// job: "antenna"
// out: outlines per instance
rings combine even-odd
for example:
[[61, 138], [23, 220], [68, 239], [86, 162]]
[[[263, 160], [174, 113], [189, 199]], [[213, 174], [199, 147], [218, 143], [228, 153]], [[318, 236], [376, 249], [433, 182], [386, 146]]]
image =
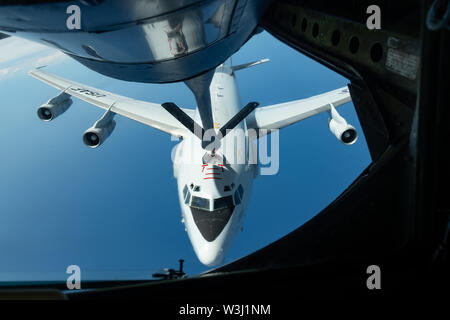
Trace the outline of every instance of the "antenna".
[[183, 264], [184, 260], [182, 259], [180, 259], [179, 262], [179, 273], [180, 275], [184, 275], [183, 268]]
[[170, 268], [165, 268], [151, 275], [155, 278], [159, 278], [162, 280], [167, 280], [178, 279], [187, 277], [187, 276], [183, 271], [183, 265], [184, 261], [183, 259], [179, 259], [179, 270], [169, 269]]

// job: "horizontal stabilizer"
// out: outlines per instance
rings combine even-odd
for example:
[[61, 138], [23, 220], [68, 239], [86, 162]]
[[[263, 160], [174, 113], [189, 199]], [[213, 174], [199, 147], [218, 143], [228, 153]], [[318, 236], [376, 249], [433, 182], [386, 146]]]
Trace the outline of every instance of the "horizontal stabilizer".
[[264, 63], [271, 61], [268, 59], [263, 59], [261, 60], [252, 62], [238, 65], [234, 66], [231, 67], [233, 71], [238, 71], [242, 69], [248, 68]]

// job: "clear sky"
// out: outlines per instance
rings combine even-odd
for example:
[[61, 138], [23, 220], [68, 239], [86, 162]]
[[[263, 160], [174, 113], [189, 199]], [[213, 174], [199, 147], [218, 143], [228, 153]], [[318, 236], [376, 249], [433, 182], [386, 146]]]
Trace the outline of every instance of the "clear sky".
[[[117, 125], [109, 139], [96, 150], [83, 145], [81, 134], [103, 114], [101, 110], [77, 99], [66, 113], [49, 123], [41, 122], [36, 115], [37, 108], [58, 94], [57, 90], [27, 75], [26, 71], [36, 66], [47, 64], [46, 70], [66, 78], [101, 89], [137, 99], [159, 103], [172, 101], [183, 107], [195, 107], [194, 97], [184, 84], [145, 84], [120, 81], [97, 74], [57, 51], [21, 39], [7, 38], [0, 43], [0, 281], [25, 280], [65, 280], [67, 265], [80, 265], [83, 279], [124, 279], [149, 278], [153, 272], [165, 267], [178, 268], [178, 259], [185, 259], [185, 271], [191, 276], [209, 269], [197, 260], [181, 220], [181, 215], [170, 154], [175, 144], [166, 133], [122, 117], [116, 117]], [[328, 114], [322, 114], [280, 130], [280, 165], [278, 175], [258, 176], [254, 183], [243, 231], [237, 237], [226, 259], [226, 263], [239, 258], [267, 245], [299, 227], [332, 202], [370, 163], [370, 156], [352, 102], [337, 109], [359, 131], [359, 140], [352, 146], [342, 145], [330, 132], [327, 125]], [[345, 86], [348, 80], [288, 47], [264, 31], [253, 38], [233, 56], [233, 65], [270, 57], [271, 62], [238, 72], [237, 77], [242, 103], [257, 101], [263, 106], [307, 97]]]

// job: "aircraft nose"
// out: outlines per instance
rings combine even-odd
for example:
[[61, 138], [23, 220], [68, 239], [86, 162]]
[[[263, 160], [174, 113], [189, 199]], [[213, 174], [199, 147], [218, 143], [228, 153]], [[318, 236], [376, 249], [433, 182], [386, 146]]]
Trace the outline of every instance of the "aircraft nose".
[[194, 221], [198, 228], [204, 239], [209, 242], [213, 242], [219, 235], [225, 227], [230, 219], [234, 209], [234, 207], [229, 207], [217, 210], [213, 212], [208, 211], [192, 207], [191, 210]]
[[205, 243], [200, 249], [198, 253], [198, 257], [201, 262], [205, 265], [210, 266], [221, 264], [224, 262], [224, 258], [223, 249], [220, 247], [212, 243]]

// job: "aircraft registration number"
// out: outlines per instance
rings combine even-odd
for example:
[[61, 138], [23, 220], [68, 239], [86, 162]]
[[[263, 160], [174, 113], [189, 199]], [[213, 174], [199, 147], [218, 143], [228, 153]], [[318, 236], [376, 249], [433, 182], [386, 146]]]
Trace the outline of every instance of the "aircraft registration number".
[[82, 93], [89, 96], [98, 97], [105, 97], [106, 95], [101, 93], [95, 92], [87, 89], [81, 88], [70, 88], [70, 90]]

